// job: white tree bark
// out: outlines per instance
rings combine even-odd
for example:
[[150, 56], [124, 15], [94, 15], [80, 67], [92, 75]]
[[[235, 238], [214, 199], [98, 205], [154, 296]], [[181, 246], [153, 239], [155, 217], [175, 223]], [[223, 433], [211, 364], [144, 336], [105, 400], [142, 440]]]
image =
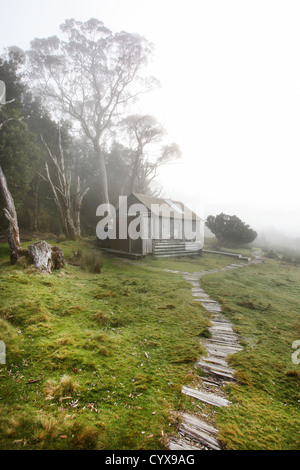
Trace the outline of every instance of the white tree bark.
[[55, 170], [55, 178], [58, 182], [56, 186], [54, 183], [47, 162], [45, 163], [46, 177], [41, 176], [49, 182], [52, 192], [54, 200], [58, 210], [63, 231], [67, 238], [76, 239], [81, 237], [80, 222], [80, 210], [84, 196], [86, 195], [89, 189], [89, 187], [81, 193], [81, 187], [80, 176], [77, 177], [76, 188], [76, 194], [74, 198], [71, 194], [71, 171], [68, 171], [65, 167], [65, 161], [61, 138], [61, 133], [59, 129], [59, 160], [52, 152], [42, 136], [41, 137], [46, 148]]
[[28, 253], [34, 264], [37, 269], [42, 273], [51, 273], [52, 257], [52, 248], [49, 244], [44, 241], [40, 241], [32, 245], [28, 245]]
[[64, 258], [63, 253], [61, 249], [57, 247], [53, 247], [45, 241], [40, 241], [27, 246], [28, 256], [36, 268], [42, 273], [51, 273], [53, 269], [57, 269], [61, 268], [64, 264]]
[[7, 232], [8, 241], [10, 249], [10, 258], [11, 264], [15, 264], [20, 256], [24, 253], [20, 243], [19, 229], [18, 224], [17, 215], [13, 198], [8, 188], [6, 179], [1, 167], [0, 165], [0, 186], [2, 190], [5, 205], [4, 212], [5, 216], [8, 220], [9, 224]]

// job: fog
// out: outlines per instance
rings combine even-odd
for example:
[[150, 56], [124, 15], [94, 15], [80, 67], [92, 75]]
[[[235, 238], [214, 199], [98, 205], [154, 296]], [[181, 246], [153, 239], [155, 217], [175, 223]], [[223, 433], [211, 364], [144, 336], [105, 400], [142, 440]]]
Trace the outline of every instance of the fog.
[[166, 197], [181, 200], [204, 216], [223, 212], [238, 216], [267, 239], [291, 245], [299, 243], [300, 229], [299, 166], [300, 144], [300, 5], [298, 1], [285, 2], [273, 0], [245, 2], [238, 1], [166, 0], [94, 0], [75, 1], [37, 0], [20, 1], [12, 0], [2, 5], [0, 24], [1, 34], [0, 49], [13, 45], [26, 49], [33, 38], [57, 34], [59, 25], [71, 17], [83, 21], [95, 17], [103, 21], [106, 26], [114, 31], [124, 30], [138, 33], [154, 43], [155, 53], [147, 71], [159, 79], [162, 85], [148, 97], [144, 97], [138, 106], [138, 111], [152, 113], [166, 128], [169, 140], [177, 142], [182, 150], [182, 159], [161, 169], [157, 182]]

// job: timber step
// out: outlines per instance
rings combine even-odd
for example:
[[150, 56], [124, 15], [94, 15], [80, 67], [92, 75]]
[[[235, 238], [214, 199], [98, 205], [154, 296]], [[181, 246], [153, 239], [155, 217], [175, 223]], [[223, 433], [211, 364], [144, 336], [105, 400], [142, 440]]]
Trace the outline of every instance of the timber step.
[[225, 330], [220, 328], [218, 329], [213, 328], [215, 327], [210, 327], [209, 329], [212, 335], [215, 336], [220, 336], [226, 338], [230, 339], [229, 340], [234, 338], [235, 339], [238, 341], [239, 337], [233, 330]]
[[218, 338], [222, 341], [235, 342], [238, 346], [239, 344], [239, 337], [232, 332], [232, 333], [215, 332], [210, 329], [209, 330], [212, 336], [210, 337], [217, 340]]
[[224, 372], [232, 374], [235, 372], [234, 370], [228, 367], [221, 365], [212, 364], [206, 361], [199, 361], [198, 363], [197, 361], [197, 366], [201, 367], [210, 368], [217, 370], [221, 371], [219, 372]]
[[231, 322], [225, 319], [223, 315], [216, 315], [212, 317], [210, 321], [211, 321], [212, 324], [221, 325], [219, 324], [226, 326], [232, 326]]
[[214, 335], [213, 338], [210, 339], [210, 342], [213, 343], [227, 346], [232, 347], [239, 347], [239, 344], [237, 340], [235, 339], [229, 339], [229, 338], [218, 335]]
[[[221, 383], [219, 382], [214, 381], [210, 378], [204, 377], [199, 376], [199, 379], [203, 382], [201, 383], [210, 387], [220, 387]], [[216, 377], [216, 379], [219, 379], [219, 377]]]
[[231, 403], [228, 400], [222, 397], [218, 396], [214, 394], [203, 392], [184, 386], [183, 385], [182, 392], [183, 393], [198, 400], [211, 405], [219, 407], [227, 406]]
[[241, 349], [234, 348], [236, 349], [225, 347], [222, 344], [221, 346], [214, 344], [206, 344], [205, 348], [209, 354], [210, 355], [219, 358], [225, 358], [229, 355], [233, 354], [239, 351]]
[[212, 340], [209, 339], [205, 341], [205, 345], [206, 349], [208, 347], [216, 349], [220, 351], [228, 352], [228, 354], [232, 354], [239, 351], [243, 349], [242, 347], [238, 345], [234, 346], [228, 345], [224, 345], [223, 343], [215, 342]]
[[212, 426], [201, 420], [197, 417], [184, 412], [181, 417], [182, 421], [179, 427], [179, 432], [182, 436], [202, 445], [207, 448], [213, 450], [220, 450], [220, 446], [218, 440], [217, 442], [216, 436], [218, 431]]
[[215, 304], [211, 304], [203, 301], [204, 300], [199, 299], [195, 299], [193, 300], [201, 302], [204, 308], [211, 313], [216, 313], [221, 312], [221, 307], [219, 305]]
[[195, 450], [199, 451], [200, 450], [199, 447], [194, 446], [181, 437], [178, 439], [174, 440], [170, 440], [168, 446], [171, 451], [182, 450]]
[[188, 255], [190, 256], [197, 255], [201, 252], [202, 244], [197, 242], [192, 242], [177, 240], [179, 241], [173, 240], [160, 240], [153, 243], [153, 255], [158, 257], [179, 256], [184, 256]]
[[192, 289], [192, 295], [200, 297], [204, 300], [205, 299], [209, 300], [209, 296], [206, 294], [205, 294], [202, 292], [195, 290], [193, 291]]
[[198, 429], [196, 429], [183, 423], [183, 424], [180, 425], [179, 429], [179, 433], [191, 440], [195, 442], [197, 442], [212, 450], [221, 450], [218, 441], [213, 437], [207, 433]]
[[224, 325], [226, 324], [220, 324], [222, 325], [218, 324], [220, 325], [215, 325], [211, 327], [212, 330], [217, 331], [221, 331], [228, 332], [232, 333], [233, 331], [232, 326], [228, 324]]
[[210, 363], [214, 363], [222, 366], [227, 367], [228, 365], [227, 361], [224, 360], [213, 356], [204, 356], [203, 358], [202, 356], [202, 361], [208, 362]]
[[210, 340], [211, 344], [222, 345], [234, 348], [237, 348], [239, 345], [240, 344], [236, 341], [228, 341], [227, 339], [225, 340], [222, 338], [218, 338], [214, 337], [214, 338]]
[[212, 435], [216, 435], [218, 431], [217, 429], [203, 421], [199, 419], [199, 418], [187, 413], [183, 413], [181, 416], [182, 420], [185, 424], [193, 426], [196, 428], [206, 432]]
[[[225, 334], [235, 334], [237, 337], [237, 334], [233, 329], [232, 325], [219, 322], [220, 323], [216, 322], [217, 323], [213, 323], [211, 327], [210, 325], [211, 330], [217, 333], [222, 332]], [[212, 319], [211, 321], [213, 321]]]
[[204, 371], [206, 371], [218, 377], [233, 380], [235, 380], [234, 374], [234, 370], [227, 367], [221, 366], [215, 364], [211, 364], [207, 362], [200, 361], [196, 363], [196, 366], [200, 368]]

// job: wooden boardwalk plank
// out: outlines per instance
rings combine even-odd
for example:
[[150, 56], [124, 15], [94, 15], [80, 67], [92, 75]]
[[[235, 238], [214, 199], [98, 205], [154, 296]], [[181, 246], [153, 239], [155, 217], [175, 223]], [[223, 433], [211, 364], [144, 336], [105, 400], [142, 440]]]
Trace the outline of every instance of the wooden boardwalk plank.
[[228, 367], [214, 364], [210, 364], [209, 362], [199, 361], [198, 363], [197, 361], [197, 366], [216, 370], [222, 372], [228, 373], [229, 374], [233, 374], [235, 371], [232, 369]]
[[202, 361], [218, 364], [219, 365], [228, 366], [228, 365], [227, 361], [223, 360], [224, 359], [217, 358], [213, 356], [204, 356], [203, 358], [202, 356]]
[[187, 413], [183, 413], [182, 415], [182, 419], [185, 424], [189, 425], [213, 435], [217, 435], [218, 430], [212, 426], [201, 420], [199, 418]]
[[191, 445], [191, 443], [181, 438], [180, 438], [176, 440], [170, 440], [169, 444], [168, 445], [169, 449], [173, 451], [180, 450], [199, 450], [199, 447], [198, 447]]
[[182, 393], [183, 393], [194, 398], [199, 400], [200, 401], [219, 407], [227, 406], [231, 403], [226, 399], [213, 394], [203, 392], [184, 386], [182, 389]]
[[216, 439], [205, 432], [199, 430], [189, 426], [185, 424], [181, 424], [179, 428], [179, 432], [190, 439], [199, 443], [213, 450], [220, 450], [220, 447], [218, 442]]

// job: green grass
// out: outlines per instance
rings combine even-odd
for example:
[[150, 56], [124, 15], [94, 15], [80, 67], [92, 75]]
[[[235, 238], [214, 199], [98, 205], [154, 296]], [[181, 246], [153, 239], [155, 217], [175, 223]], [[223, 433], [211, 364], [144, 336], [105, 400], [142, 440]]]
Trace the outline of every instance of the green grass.
[[[299, 337], [299, 292], [300, 268], [269, 260], [265, 264], [203, 277], [201, 283], [213, 298], [219, 299], [227, 314], [243, 337], [245, 350], [231, 358], [240, 380], [227, 388], [234, 405], [226, 409], [217, 411], [194, 402], [181, 393], [182, 386], [198, 382], [194, 362], [204, 351], [200, 344], [201, 337], [207, 336], [210, 315], [197, 303], [193, 302], [190, 286], [180, 275], [163, 272], [165, 268], [191, 272], [223, 267], [235, 261], [225, 257], [207, 254], [201, 257], [172, 259], [147, 259], [136, 262], [102, 255], [101, 273], [89, 272], [84, 265], [71, 263], [50, 275], [38, 275], [32, 267], [10, 266], [8, 245], [0, 244], [0, 339], [6, 342], [7, 361], [5, 365], [0, 365], [0, 449], [100, 449], [113, 450], [165, 449], [167, 434], [176, 433], [174, 411], [186, 410], [196, 413], [201, 409], [216, 419], [223, 444], [229, 449], [262, 448], [299, 448], [299, 367], [291, 363], [291, 343]], [[83, 242], [61, 242], [60, 246], [69, 261], [75, 251], [96, 254]]]
[[229, 258], [225, 256], [212, 254], [203, 254], [202, 256], [171, 258], [148, 258], [144, 261], [140, 261], [140, 264], [148, 267], [162, 269], [168, 268], [166, 269], [176, 270], [184, 272], [194, 272], [214, 269], [217, 268], [225, 267], [229, 264], [240, 260], [233, 258]]
[[[180, 387], [195, 378], [194, 363], [201, 353], [199, 338], [208, 325], [208, 318], [201, 306], [193, 304], [189, 285], [179, 276], [172, 275], [145, 265], [103, 256], [101, 273], [92, 273], [68, 263], [63, 269], [50, 275], [40, 275], [31, 267], [10, 266], [8, 262], [8, 249], [6, 245], [0, 245], [0, 266], [1, 298], [0, 302], [1, 340], [5, 341], [7, 353], [6, 365], [0, 366], [0, 448], [5, 449], [164, 449], [165, 437], [173, 429], [171, 412], [184, 406]], [[64, 242], [60, 245], [68, 259], [85, 244]]]

